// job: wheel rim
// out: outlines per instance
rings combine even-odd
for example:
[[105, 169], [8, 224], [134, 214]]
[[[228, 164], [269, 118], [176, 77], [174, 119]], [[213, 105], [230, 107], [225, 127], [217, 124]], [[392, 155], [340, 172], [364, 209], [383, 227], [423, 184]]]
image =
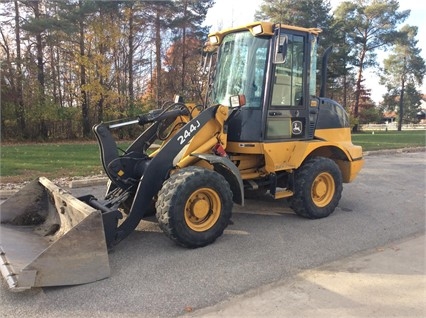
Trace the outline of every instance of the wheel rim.
[[190, 197], [189, 197], [185, 206], [185, 220], [187, 225], [194, 231], [201, 232], [209, 230], [216, 222], [219, 218], [221, 211], [222, 206], [220, 198], [216, 191], [212, 189], [208, 188], [202, 188], [193, 192]]
[[331, 202], [335, 192], [335, 184], [333, 176], [327, 172], [323, 172], [316, 177], [312, 185], [311, 192], [311, 196], [314, 203], [317, 207], [325, 207]]

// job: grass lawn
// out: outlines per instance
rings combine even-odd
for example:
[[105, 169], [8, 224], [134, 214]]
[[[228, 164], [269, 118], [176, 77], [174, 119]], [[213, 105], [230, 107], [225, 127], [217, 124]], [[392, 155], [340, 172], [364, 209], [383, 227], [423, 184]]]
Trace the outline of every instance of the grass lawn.
[[2, 145], [1, 148], [0, 174], [2, 183], [6, 182], [23, 181], [31, 180], [41, 176], [45, 176], [51, 178], [55, 178], [75, 176], [83, 176], [100, 174], [102, 170], [99, 155], [98, 145], [95, 143], [38, 143], [34, 144], [24, 144]]
[[426, 147], [426, 130], [418, 130], [416, 131], [387, 131], [389, 132], [382, 131], [368, 132], [363, 132], [352, 135], [352, 139], [353, 143], [362, 146], [364, 151], [378, 150], [387, 149], [394, 149], [412, 147]]
[[[45, 176], [52, 179], [55, 178], [96, 175], [104, 173], [100, 162], [99, 151], [97, 143], [74, 142], [70, 143], [47, 143], [25, 144], [2, 144], [0, 148], [1, 157], [0, 164], [0, 183], [29, 181], [41, 176]], [[353, 135], [353, 143], [362, 146], [364, 151], [378, 150], [383, 149], [394, 149], [408, 147], [425, 147], [426, 137], [426, 131], [405, 131], [399, 132], [395, 131], [381, 132], [376, 131], [373, 135], [372, 132], [364, 132]], [[121, 144], [120, 147], [125, 149], [128, 144]]]

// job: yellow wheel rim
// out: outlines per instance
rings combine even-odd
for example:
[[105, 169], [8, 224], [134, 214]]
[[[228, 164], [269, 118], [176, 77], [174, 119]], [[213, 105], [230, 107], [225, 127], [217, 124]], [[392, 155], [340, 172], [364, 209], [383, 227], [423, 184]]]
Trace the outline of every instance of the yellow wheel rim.
[[201, 232], [209, 230], [216, 222], [219, 218], [221, 211], [222, 206], [220, 198], [216, 191], [212, 189], [208, 188], [202, 188], [193, 192], [186, 202], [184, 214], [186, 223], [193, 231]]
[[327, 172], [323, 172], [316, 177], [312, 185], [311, 192], [311, 196], [313, 201], [316, 206], [321, 208], [327, 206], [331, 202], [335, 192], [335, 184], [334, 179], [331, 174]]

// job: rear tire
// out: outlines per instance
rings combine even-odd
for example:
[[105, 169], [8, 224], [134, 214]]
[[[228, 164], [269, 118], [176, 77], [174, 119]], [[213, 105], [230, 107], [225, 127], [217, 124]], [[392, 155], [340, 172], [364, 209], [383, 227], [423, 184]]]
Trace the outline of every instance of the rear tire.
[[158, 199], [156, 205], [156, 216], [160, 227], [168, 237], [181, 246], [193, 248], [205, 246], [215, 241], [218, 237], [222, 235], [230, 220], [233, 206], [232, 195], [229, 184], [222, 175], [214, 171], [198, 167], [188, 167], [177, 172], [164, 182], [163, 186], [158, 195]]
[[312, 157], [305, 162], [295, 173], [294, 182], [294, 195], [289, 200], [290, 206], [296, 214], [307, 218], [314, 219], [323, 218], [329, 216], [336, 208], [340, 200], [343, 188], [342, 183], [342, 178], [340, 170], [336, 163], [330, 159], [322, 157]]

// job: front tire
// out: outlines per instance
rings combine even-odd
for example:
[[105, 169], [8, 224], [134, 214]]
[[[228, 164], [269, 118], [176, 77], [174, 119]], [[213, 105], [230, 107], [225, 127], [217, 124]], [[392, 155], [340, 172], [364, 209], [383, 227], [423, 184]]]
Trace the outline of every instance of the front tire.
[[330, 159], [322, 157], [312, 157], [305, 162], [295, 173], [293, 190], [295, 194], [289, 200], [290, 206], [297, 215], [312, 219], [317, 219], [329, 216], [336, 208], [340, 200], [343, 188], [342, 183], [342, 178], [340, 170], [336, 163]]
[[215, 241], [218, 237], [222, 235], [230, 220], [233, 206], [232, 195], [229, 184], [222, 175], [214, 171], [198, 167], [188, 167], [177, 172], [164, 182], [163, 186], [158, 195], [158, 199], [156, 205], [156, 215], [160, 227], [168, 237], [181, 246], [193, 248], [205, 246]]

